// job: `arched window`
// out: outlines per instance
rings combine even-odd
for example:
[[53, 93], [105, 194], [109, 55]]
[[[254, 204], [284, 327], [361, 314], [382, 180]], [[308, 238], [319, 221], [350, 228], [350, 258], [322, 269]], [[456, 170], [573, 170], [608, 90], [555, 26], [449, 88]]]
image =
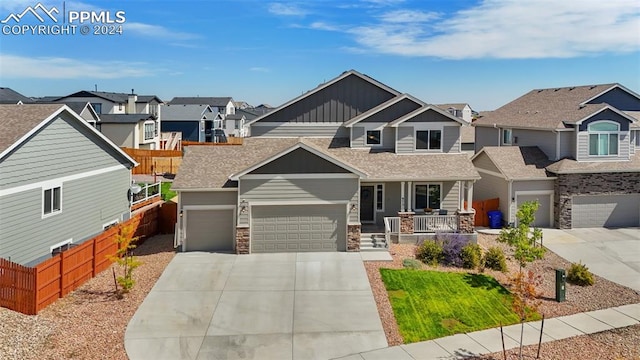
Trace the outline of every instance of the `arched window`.
[[598, 121], [588, 125], [589, 141], [589, 155], [599, 156], [616, 155], [618, 154], [618, 144], [619, 124], [611, 121]]

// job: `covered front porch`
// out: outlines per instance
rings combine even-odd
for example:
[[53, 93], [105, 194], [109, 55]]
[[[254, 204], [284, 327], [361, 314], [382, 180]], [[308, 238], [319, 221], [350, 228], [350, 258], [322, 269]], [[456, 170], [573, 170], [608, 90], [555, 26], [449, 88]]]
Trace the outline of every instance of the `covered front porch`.
[[360, 218], [363, 234], [385, 234], [387, 239], [395, 242], [399, 239], [405, 237], [414, 238], [421, 235], [440, 233], [463, 233], [470, 234], [474, 232], [474, 211], [471, 206], [473, 195], [473, 186], [474, 180], [445, 180], [443, 181], [406, 181], [366, 183], [361, 183], [360, 190]]

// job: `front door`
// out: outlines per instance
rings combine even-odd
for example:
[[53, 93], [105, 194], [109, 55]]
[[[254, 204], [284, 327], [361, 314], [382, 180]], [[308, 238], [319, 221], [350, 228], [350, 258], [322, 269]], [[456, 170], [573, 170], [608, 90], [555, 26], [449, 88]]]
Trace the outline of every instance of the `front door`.
[[374, 186], [361, 186], [360, 195], [360, 222], [375, 222], [374, 215]]

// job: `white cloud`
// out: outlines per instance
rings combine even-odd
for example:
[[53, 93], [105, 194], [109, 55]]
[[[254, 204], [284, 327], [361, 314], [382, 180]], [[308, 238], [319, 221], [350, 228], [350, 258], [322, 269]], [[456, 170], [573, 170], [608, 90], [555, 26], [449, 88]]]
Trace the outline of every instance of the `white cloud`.
[[[612, 52], [613, 53], [640, 51], [638, 36], [640, 29], [640, 3], [636, 0], [623, 0], [610, 2], [586, 0], [577, 5], [573, 2], [561, 2], [549, 0], [529, 2], [505, 0], [485, 0], [480, 5], [460, 11], [447, 18], [437, 20], [436, 14], [404, 10], [397, 10], [381, 16], [379, 23], [352, 27], [347, 30], [362, 48], [379, 53], [408, 56], [420, 56], [453, 59], [480, 58], [564, 58]], [[392, 21], [401, 17], [408, 21]]]
[[438, 19], [441, 15], [436, 12], [428, 12], [409, 10], [394, 10], [396, 11], [391, 11], [384, 14], [379, 18], [383, 21], [390, 23], [415, 23], [426, 22]]
[[253, 72], [261, 72], [265, 73], [270, 72], [270, 69], [269, 69], [265, 67], [252, 67], [248, 69]]
[[52, 79], [69, 79], [86, 78], [89, 73], [93, 78], [103, 79], [108, 79], [151, 76], [152, 74], [147, 64], [131, 62], [113, 61], [82, 61], [74, 59], [59, 57], [43, 57], [37, 58], [3, 54], [0, 54], [0, 61], [2, 68], [11, 70], [2, 73], [2, 77], [9, 78], [29, 78]]
[[135, 35], [153, 37], [159, 40], [188, 40], [198, 38], [199, 35], [190, 33], [172, 30], [162, 26], [133, 22], [125, 22], [123, 25], [123, 31], [126, 33], [132, 33]]
[[316, 21], [318, 22], [314, 22], [309, 25], [309, 28], [317, 30], [333, 31], [337, 31], [341, 29], [338, 26], [325, 23], [326, 22]]
[[292, 4], [276, 3], [271, 3], [268, 7], [268, 11], [274, 15], [287, 16], [304, 16], [308, 13], [306, 11], [297, 6]]

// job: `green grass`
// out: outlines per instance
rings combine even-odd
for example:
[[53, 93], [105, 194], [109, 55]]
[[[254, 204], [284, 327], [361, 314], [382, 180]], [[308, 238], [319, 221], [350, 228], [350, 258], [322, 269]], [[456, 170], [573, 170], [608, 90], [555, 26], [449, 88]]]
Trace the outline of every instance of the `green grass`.
[[176, 192], [170, 190], [171, 188], [172, 183], [170, 182], [163, 182], [161, 185], [161, 194], [163, 201], [167, 201], [171, 199], [176, 196]]
[[[509, 292], [492, 277], [480, 274], [456, 273], [404, 269], [400, 270], [380, 269], [400, 331], [406, 343], [422, 341], [455, 334], [474, 331], [505, 325], [519, 323], [519, 317], [512, 309], [513, 298]], [[530, 319], [540, 318], [535, 312]]]

